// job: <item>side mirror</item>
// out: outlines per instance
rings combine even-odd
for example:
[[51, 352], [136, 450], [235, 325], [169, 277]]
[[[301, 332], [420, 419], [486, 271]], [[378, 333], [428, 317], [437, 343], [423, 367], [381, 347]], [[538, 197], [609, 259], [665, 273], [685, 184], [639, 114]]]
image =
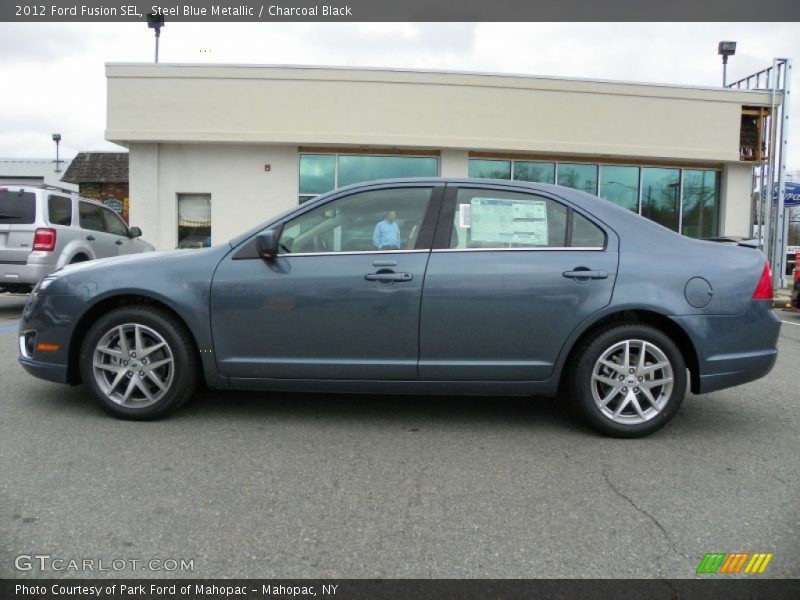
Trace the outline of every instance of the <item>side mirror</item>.
[[273, 229], [269, 229], [260, 234], [256, 238], [256, 248], [260, 257], [267, 260], [272, 260], [278, 255], [278, 231]]
[[128, 235], [131, 238], [135, 238], [140, 237], [142, 236], [142, 232], [140, 228], [135, 226], [129, 228]]

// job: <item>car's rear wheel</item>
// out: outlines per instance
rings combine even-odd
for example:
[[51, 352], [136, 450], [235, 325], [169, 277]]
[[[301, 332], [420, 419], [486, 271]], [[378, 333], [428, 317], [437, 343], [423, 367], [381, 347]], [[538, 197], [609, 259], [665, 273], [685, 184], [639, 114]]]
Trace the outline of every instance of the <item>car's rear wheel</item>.
[[599, 332], [586, 343], [579, 352], [572, 376], [570, 397], [574, 405], [591, 426], [602, 433], [617, 437], [641, 437], [662, 428], [676, 413], [686, 393], [687, 379], [685, 362], [676, 344], [660, 330], [646, 325], [631, 324], [618, 326]]
[[118, 418], [145, 420], [158, 418], [172, 412], [186, 402], [196, 390], [199, 374], [199, 364], [192, 340], [182, 323], [166, 312], [155, 308], [141, 306], [122, 308], [109, 312], [91, 326], [82, 345], [79, 361], [83, 382], [92, 389], [94, 395], [104, 409]]

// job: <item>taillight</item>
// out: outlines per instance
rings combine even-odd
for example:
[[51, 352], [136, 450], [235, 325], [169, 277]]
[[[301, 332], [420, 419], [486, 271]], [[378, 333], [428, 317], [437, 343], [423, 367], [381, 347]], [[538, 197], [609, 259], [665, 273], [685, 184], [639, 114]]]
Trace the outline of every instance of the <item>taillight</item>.
[[33, 251], [42, 251], [51, 252], [55, 249], [57, 233], [55, 229], [51, 228], [38, 228], [35, 232], [33, 243]]
[[773, 300], [772, 275], [771, 268], [768, 260], [766, 261], [760, 279], [752, 297], [753, 300]]

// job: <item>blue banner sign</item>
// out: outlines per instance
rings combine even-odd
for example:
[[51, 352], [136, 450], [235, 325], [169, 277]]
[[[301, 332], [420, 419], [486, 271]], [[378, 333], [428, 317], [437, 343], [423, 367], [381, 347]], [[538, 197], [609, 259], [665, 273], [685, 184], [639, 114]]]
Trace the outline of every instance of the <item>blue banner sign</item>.
[[[800, 183], [796, 182], [785, 182], [784, 203], [784, 207], [800, 206]], [[778, 194], [778, 188], [776, 183], [773, 189], [773, 202], [777, 204]]]

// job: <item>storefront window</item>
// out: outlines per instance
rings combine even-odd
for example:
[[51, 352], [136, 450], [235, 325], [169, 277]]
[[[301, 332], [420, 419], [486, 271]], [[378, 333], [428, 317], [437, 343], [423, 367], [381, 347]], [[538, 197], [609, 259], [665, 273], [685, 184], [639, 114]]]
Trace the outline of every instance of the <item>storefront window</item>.
[[305, 154], [300, 156], [300, 194], [303, 196], [314, 196], [334, 189], [335, 183], [336, 155], [321, 155]]
[[178, 248], [199, 248], [211, 246], [211, 194], [178, 194], [177, 200], [178, 216]]
[[579, 164], [559, 163], [558, 168], [558, 185], [567, 187], [593, 194], [597, 192], [597, 165], [585, 164]]
[[555, 164], [551, 162], [515, 161], [513, 177], [516, 180], [553, 184], [555, 180]]
[[502, 179], [511, 180], [511, 161], [505, 160], [495, 160], [469, 159], [469, 178], [479, 178]]
[[683, 196], [682, 233], [688, 236], [698, 238], [712, 237], [718, 234], [719, 193], [718, 172], [706, 170], [683, 170]]
[[438, 175], [438, 159], [434, 157], [339, 155], [338, 160], [338, 176], [337, 187], [341, 187], [355, 183], [390, 178], [415, 177], [434, 177]]
[[639, 167], [601, 165], [600, 196], [634, 212], [638, 212], [639, 186]]
[[381, 179], [411, 177], [437, 177], [439, 168], [439, 157], [397, 156], [322, 154], [301, 154], [299, 158], [299, 187], [301, 203], [309, 200], [320, 194], [351, 184]]
[[663, 168], [642, 168], [642, 200], [641, 215], [678, 232], [679, 222], [680, 182], [680, 170]]

